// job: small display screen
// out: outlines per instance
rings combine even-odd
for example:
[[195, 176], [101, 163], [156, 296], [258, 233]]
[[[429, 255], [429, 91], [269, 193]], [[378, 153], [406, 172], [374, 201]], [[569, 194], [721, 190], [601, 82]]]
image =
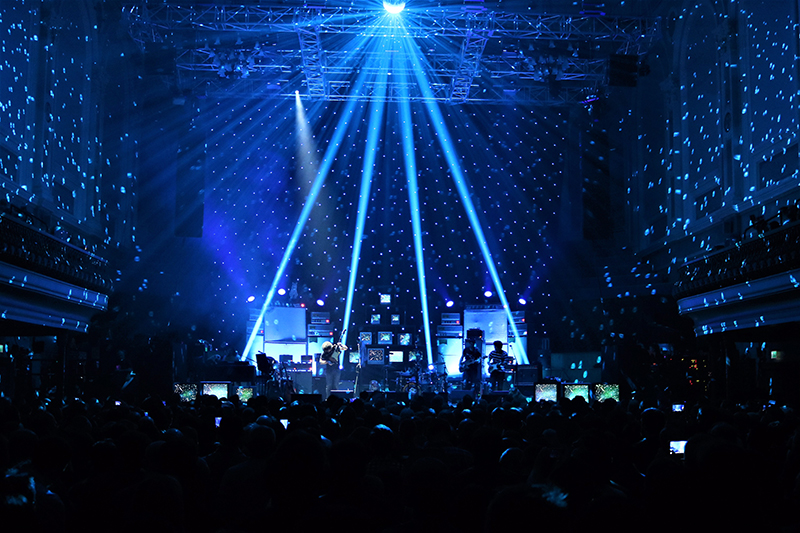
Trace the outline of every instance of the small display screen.
[[252, 387], [238, 387], [236, 393], [238, 397], [241, 402], [245, 402], [249, 400], [254, 397], [254, 391]]
[[372, 314], [370, 320], [370, 324], [375, 325], [380, 324], [380, 314]]
[[535, 385], [535, 401], [539, 402], [542, 401], [547, 401], [556, 402], [558, 398], [558, 385], [554, 383], [540, 383]]
[[594, 385], [594, 400], [603, 402], [602, 401], [610, 399], [619, 402], [619, 384], [611, 384], [599, 383]]
[[370, 332], [361, 332], [359, 338], [360, 342], [364, 344], [372, 344], [372, 333]]
[[408, 346], [410, 345], [412, 341], [412, 337], [411, 333], [402, 333], [398, 334], [398, 344], [399, 344], [403, 346]]
[[197, 396], [198, 388], [196, 384], [180, 383], [174, 383], [174, 392], [180, 396], [181, 401], [187, 402], [194, 401]]
[[203, 383], [203, 394], [205, 395], [214, 396], [220, 399], [227, 398], [228, 394], [228, 383]]
[[378, 335], [378, 340], [377, 344], [392, 344], [392, 333], [390, 332], [379, 332]]
[[573, 399], [579, 396], [583, 397], [587, 402], [589, 399], [589, 384], [564, 384], [564, 397], [568, 399]]
[[387, 304], [385, 305], [391, 304], [391, 294], [381, 294], [380, 293], [379, 298], [381, 304]]
[[391, 317], [391, 324], [394, 325], [399, 325], [400, 323], [400, 315], [398, 314], [392, 314]]
[[384, 348], [370, 348], [368, 351], [368, 364], [382, 364], [384, 361]]
[[393, 350], [389, 351], [389, 363], [402, 363], [404, 359], [403, 355], [403, 351], [399, 350]]

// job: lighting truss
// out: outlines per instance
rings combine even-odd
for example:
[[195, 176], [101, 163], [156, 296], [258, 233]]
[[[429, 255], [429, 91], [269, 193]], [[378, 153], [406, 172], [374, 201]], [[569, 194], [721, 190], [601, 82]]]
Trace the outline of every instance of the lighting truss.
[[[310, 99], [343, 100], [381, 97], [389, 101], [430, 99], [412, 85], [401, 89], [394, 80], [383, 91], [367, 82], [361, 94], [349, 94], [354, 77], [369, 65], [378, 64], [367, 57], [373, 51], [363, 50], [358, 58], [349, 50], [341, 49], [342, 37], [364, 38], [399, 34], [397, 23], [374, 8], [316, 7], [282, 5], [187, 5], [141, 1], [125, 5], [124, 12], [131, 36], [143, 47], [148, 41], [174, 44], [180, 88], [218, 98], [250, 95], [292, 98], [297, 90]], [[416, 39], [424, 53], [423, 61], [436, 101], [452, 103], [507, 103], [510, 96], [519, 103], [569, 104], [581, 102], [585, 89], [601, 95], [608, 83], [608, 53], [643, 55], [660, 35], [659, 18], [513, 13], [473, 7], [454, 6], [415, 10], [403, 18], [403, 37]], [[214, 59], [233, 50], [247, 59], [247, 68], [231, 77], [210, 74], [220, 70]], [[237, 43], [210, 44], [226, 33], [236, 37]], [[587, 54], [567, 53], [582, 43], [594, 51]]]

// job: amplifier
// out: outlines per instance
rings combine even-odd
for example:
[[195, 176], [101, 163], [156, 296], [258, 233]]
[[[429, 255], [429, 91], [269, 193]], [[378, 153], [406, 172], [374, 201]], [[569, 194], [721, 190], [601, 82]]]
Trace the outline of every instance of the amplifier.
[[307, 333], [309, 337], [333, 337], [333, 331], [330, 325], [320, 324], [311, 324], [307, 326]]

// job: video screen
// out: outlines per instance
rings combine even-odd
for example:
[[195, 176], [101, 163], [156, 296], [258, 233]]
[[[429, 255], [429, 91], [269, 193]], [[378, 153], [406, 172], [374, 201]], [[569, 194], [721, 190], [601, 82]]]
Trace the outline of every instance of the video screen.
[[384, 304], [386, 305], [391, 304], [391, 294], [385, 294], [381, 293], [380, 292], [379, 297], [380, 304]]
[[359, 339], [361, 343], [366, 344], [372, 344], [372, 332], [361, 332], [359, 336]]
[[594, 399], [601, 402], [610, 399], [619, 402], [619, 384], [613, 384], [599, 383], [594, 385]]
[[399, 325], [400, 323], [400, 315], [398, 314], [392, 314], [390, 318], [391, 324], [394, 325]]
[[544, 401], [548, 401], [555, 402], [558, 400], [558, 385], [554, 383], [539, 383], [535, 385], [535, 398], [534, 398], [536, 402]]
[[228, 382], [222, 383], [203, 383], [203, 394], [217, 397], [218, 399], [227, 398], [228, 394]]
[[360, 361], [360, 353], [357, 351], [353, 350], [348, 352], [348, 359], [349, 363], [354, 364], [358, 364]]
[[241, 402], [245, 402], [249, 400], [254, 397], [254, 391], [252, 387], [238, 387], [236, 392], [237, 396]]
[[381, 324], [380, 323], [380, 314], [372, 314], [370, 318], [370, 324], [375, 325]]
[[389, 352], [388, 363], [403, 363], [404, 359], [403, 352], [402, 350], [391, 350]]
[[370, 348], [368, 351], [368, 357], [367, 364], [384, 364], [384, 348]]
[[392, 332], [379, 332], [378, 335], [378, 339], [376, 344], [392, 344], [392, 336], [393, 338]]
[[409, 351], [409, 355], [408, 358], [409, 362], [414, 362], [421, 361], [421, 359], [420, 352], [411, 350], [413, 351]]
[[174, 383], [174, 392], [180, 396], [180, 400], [186, 402], [190, 402], [195, 400], [197, 396], [198, 388], [196, 384], [182, 383]]
[[563, 394], [565, 398], [569, 399], [573, 399], [580, 396], [584, 398], [588, 403], [589, 399], [589, 384], [564, 384], [563, 387], [564, 387]]
[[398, 344], [404, 346], [408, 346], [412, 343], [412, 338], [411, 333], [399, 333], [398, 336]]

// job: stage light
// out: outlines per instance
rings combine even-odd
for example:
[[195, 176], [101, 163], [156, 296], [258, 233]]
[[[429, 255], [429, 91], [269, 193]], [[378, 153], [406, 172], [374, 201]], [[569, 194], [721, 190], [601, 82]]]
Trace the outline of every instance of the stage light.
[[520, 305], [525, 306], [527, 303], [526, 299], [521, 297], [520, 297], [518, 301]]
[[278, 292], [278, 295], [283, 296], [286, 294], [286, 290], [284, 288], [280, 288], [277, 292]]
[[254, 301], [255, 300], [255, 296], [252, 296], [252, 295], [247, 298], [247, 302], [250, 303]]
[[384, 0], [383, 5], [386, 11], [391, 14], [396, 15], [402, 12], [406, 5], [404, 1], [392, 0]]
[[484, 292], [484, 296], [487, 298], [488, 298], [492, 297], [493, 293], [491, 292], [493, 291], [487, 290]]
[[448, 300], [445, 305], [449, 308], [453, 307], [454, 303], [452, 300]]
[[325, 303], [324, 300], [320, 299], [317, 299], [316, 302], [317, 305], [321, 307], [324, 306]]

